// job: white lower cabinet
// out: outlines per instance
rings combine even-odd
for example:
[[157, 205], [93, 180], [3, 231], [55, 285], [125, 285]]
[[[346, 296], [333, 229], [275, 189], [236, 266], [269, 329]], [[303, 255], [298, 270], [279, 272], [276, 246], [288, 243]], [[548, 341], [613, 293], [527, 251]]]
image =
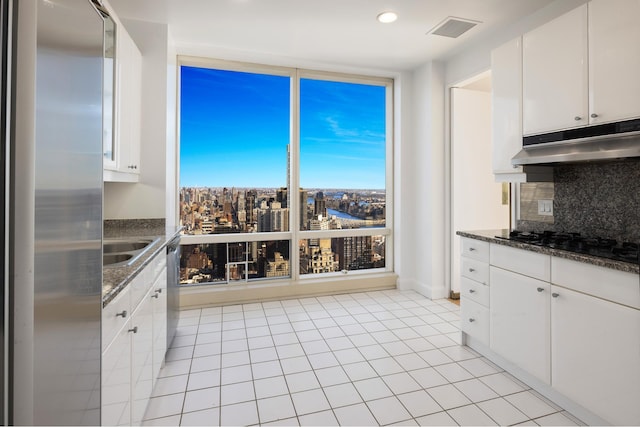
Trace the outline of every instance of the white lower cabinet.
[[489, 314], [489, 309], [481, 305], [468, 298], [463, 298], [461, 302], [461, 327], [462, 331], [477, 340], [484, 345], [489, 345], [489, 333], [490, 329]]
[[[473, 279], [473, 274], [461, 268], [461, 326], [464, 333], [473, 339], [467, 343], [490, 358], [507, 361], [515, 367], [512, 372], [541, 392], [564, 396], [577, 416], [581, 416], [595, 424], [640, 425], [640, 277], [636, 274], [491, 243], [489, 250], [489, 276], [486, 286]], [[484, 344], [488, 338], [490, 347], [474, 346], [476, 342]]]
[[557, 286], [552, 286], [551, 312], [552, 338], [551, 352], [553, 388], [610, 423], [617, 425], [640, 425], [640, 310], [607, 301]]
[[[103, 309], [103, 339], [110, 341], [103, 344], [102, 365], [102, 406], [101, 417], [102, 425], [140, 425], [142, 421], [167, 350], [166, 335], [166, 258], [163, 252], [154, 258], [142, 271], [138, 273], [120, 294], [128, 298], [129, 294], [146, 290], [141, 298], [131, 298], [132, 306], [132, 314], [122, 309], [124, 297], [118, 296]], [[112, 319], [117, 317], [118, 322]]]
[[159, 276], [151, 290], [151, 298], [153, 301], [153, 356], [152, 360], [153, 368], [153, 375], [154, 385], [161, 369], [167, 349], [167, 273], [165, 267]]
[[131, 339], [129, 329], [130, 321], [126, 321], [124, 327], [122, 327], [107, 349], [103, 352], [102, 359], [102, 400], [101, 425], [131, 425], [131, 410], [130, 406], [131, 398]]
[[149, 290], [136, 310], [133, 314], [131, 321], [133, 327], [131, 355], [132, 373], [131, 371], [132, 385], [132, 424], [136, 425], [140, 424], [144, 416], [147, 404], [152, 393], [153, 385], [153, 305], [151, 298], [151, 290]]
[[491, 285], [490, 298], [491, 313], [490, 318], [490, 347], [494, 352], [547, 384], [551, 383], [550, 348], [550, 287], [549, 283], [499, 268], [490, 266], [490, 281]]

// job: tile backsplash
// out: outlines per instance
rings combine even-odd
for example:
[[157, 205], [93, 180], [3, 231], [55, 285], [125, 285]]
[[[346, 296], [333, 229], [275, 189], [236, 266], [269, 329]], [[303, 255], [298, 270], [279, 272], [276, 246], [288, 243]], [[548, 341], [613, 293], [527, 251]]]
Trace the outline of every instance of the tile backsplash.
[[[640, 158], [618, 162], [571, 164], [554, 167], [554, 183], [533, 183], [521, 184], [520, 218], [516, 229], [532, 231], [552, 230], [570, 232], [579, 232], [586, 236], [597, 236], [616, 239], [622, 241], [631, 241], [640, 242]], [[553, 199], [553, 217], [542, 217], [537, 214], [537, 201], [542, 199]]]

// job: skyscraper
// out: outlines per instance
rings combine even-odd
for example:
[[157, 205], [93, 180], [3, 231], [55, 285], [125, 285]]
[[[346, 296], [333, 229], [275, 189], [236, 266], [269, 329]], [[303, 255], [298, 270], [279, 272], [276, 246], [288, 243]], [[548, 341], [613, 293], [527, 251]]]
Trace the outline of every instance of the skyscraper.
[[316, 218], [317, 219], [320, 214], [324, 218], [328, 217], [327, 216], [326, 201], [325, 201], [323, 192], [317, 192], [314, 199], [314, 218]]

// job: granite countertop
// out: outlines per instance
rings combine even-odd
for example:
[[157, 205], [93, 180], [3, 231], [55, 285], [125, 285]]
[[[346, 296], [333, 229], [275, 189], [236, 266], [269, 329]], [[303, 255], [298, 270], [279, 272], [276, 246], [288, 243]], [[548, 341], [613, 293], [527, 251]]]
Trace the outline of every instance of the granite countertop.
[[627, 262], [608, 259], [585, 254], [576, 253], [557, 249], [543, 247], [521, 242], [506, 240], [509, 236], [509, 229], [499, 229], [497, 230], [459, 231], [456, 232], [457, 235], [491, 243], [498, 244], [545, 254], [576, 261], [626, 272], [640, 274], [640, 265]]
[[116, 266], [103, 266], [102, 302], [104, 307], [118, 295], [145, 266], [157, 255], [164, 252], [167, 245], [174, 237], [178, 236], [182, 227], [178, 226], [165, 226], [165, 219], [154, 219], [148, 220], [135, 219], [131, 220], [106, 220], [104, 227], [104, 239], [112, 239], [138, 237], [151, 238], [153, 242], [136, 261], [130, 265]]

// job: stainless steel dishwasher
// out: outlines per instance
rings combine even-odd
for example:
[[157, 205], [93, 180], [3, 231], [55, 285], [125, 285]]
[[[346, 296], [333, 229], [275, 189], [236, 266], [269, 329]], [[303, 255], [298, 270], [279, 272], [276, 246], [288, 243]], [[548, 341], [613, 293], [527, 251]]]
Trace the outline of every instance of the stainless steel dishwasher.
[[179, 316], [179, 290], [180, 252], [180, 236], [177, 236], [169, 242], [167, 246], [167, 348], [170, 348], [175, 335]]

